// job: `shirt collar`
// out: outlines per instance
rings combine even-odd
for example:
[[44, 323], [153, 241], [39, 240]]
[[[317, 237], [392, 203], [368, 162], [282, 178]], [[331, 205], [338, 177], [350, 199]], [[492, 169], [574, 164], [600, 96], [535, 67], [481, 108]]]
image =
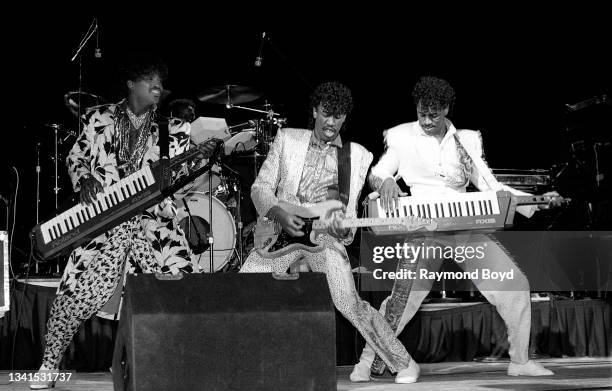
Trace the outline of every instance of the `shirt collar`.
[[318, 146], [319, 148], [323, 148], [327, 145], [336, 146], [334, 147], [342, 148], [342, 143], [340, 135], [338, 135], [335, 139], [330, 142], [325, 142], [321, 140], [318, 139], [313, 130], [310, 140], [310, 145]]
[[[453, 124], [450, 120], [446, 119], [447, 128], [447, 132], [443, 138], [443, 140], [454, 135], [457, 131]], [[424, 136], [431, 136], [424, 131], [420, 125], [420, 124], [417, 120], [417, 126], [419, 131], [419, 135]]]

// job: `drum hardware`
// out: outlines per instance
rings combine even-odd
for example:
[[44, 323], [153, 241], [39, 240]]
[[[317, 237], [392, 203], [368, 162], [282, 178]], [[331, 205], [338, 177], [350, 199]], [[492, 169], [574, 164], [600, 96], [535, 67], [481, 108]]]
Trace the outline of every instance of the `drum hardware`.
[[72, 91], [64, 94], [64, 104], [73, 115], [77, 117], [84, 112], [83, 108], [88, 109], [86, 108], [101, 107], [107, 105], [105, 99], [97, 95], [90, 93], [82, 91]]
[[256, 135], [257, 146], [256, 151], [262, 154], [267, 155], [269, 151], [270, 146], [274, 140], [279, 128], [283, 128], [286, 124], [287, 120], [286, 118], [272, 117], [268, 117], [268, 118], [257, 121]]
[[[223, 269], [229, 261], [235, 250], [236, 230], [233, 217], [222, 202], [217, 198], [201, 192], [193, 192], [186, 195], [177, 207], [177, 219], [193, 252], [192, 259], [195, 265], [200, 271], [212, 273]], [[209, 245], [211, 241], [209, 239], [214, 225], [214, 248]], [[214, 267], [210, 268], [210, 259], [212, 255]], [[185, 205], [188, 204], [189, 214]], [[210, 223], [212, 217], [215, 223]]]
[[229, 131], [230, 129], [230, 134], [234, 135], [242, 131], [239, 131], [241, 130], [232, 132], [231, 129], [245, 127], [245, 126], [249, 126], [254, 127], [255, 125], [255, 121], [251, 120], [245, 122], [231, 126], [228, 127]]
[[[214, 249], [213, 218], [212, 201], [213, 197], [212, 192], [212, 182], [213, 181], [209, 180], [209, 190], [208, 194], [209, 200], [209, 222], [210, 226], [207, 237], [209, 245], [210, 250], [209, 257], [209, 273], [214, 273]], [[209, 168], [208, 172], [209, 174], [209, 178], [212, 178], [212, 169], [214, 161], [219, 159], [219, 153], [218, 148], [209, 159]]]
[[278, 117], [281, 115], [271, 110], [263, 110], [229, 104], [228, 108], [235, 108], [266, 114], [266, 119], [262, 119], [249, 121], [252, 126], [251, 130], [244, 130], [231, 138], [226, 145], [226, 155], [236, 151], [247, 151], [259, 148], [260, 152], [268, 154], [269, 145], [273, 140], [276, 133], [273, 129], [284, 126], [286, 119]]
[[248, 107], [244, 106], [240, 106], [230, 103], [229, 103], [225, 105], [227, 109], [237, 108], [240, 109], [259, 113], [264, 114], [266, 114], [268, 118], [272, 118], [278, 116], [280, 116], [280, 114], [275, 112], [272, 110], [262, 110]]
[[247, 121], [251, 128], [243, 129], [232, 136], [225, 144], [225, 154], [228, 155], [238, 152], [243, 152], [256, 151], [264, 155], [267, 155], [270, 145], [273, 141], [279, 128], [284, 127], [287, 121], [286, 118], [272, 117], [264, 119], [253, 120]]
[[202, 235], [198, 228], [198, 224], [190, 224], [194, 219], [188, 204], [185, 197], [182, 200], [182, 201], [189, 217], [190, 229], [192, 225], [196, 233], [197, 242], [192, 249], [196, 254], [200, 254], [208, 249], [207, 243], [201, 241]]
[[[60, 188], [58, 182], [59, 179], [58, 174], [58, 147], [61, 143], [66, 141], [70, 136], [76, 135], [76, 133], [65, 129], [62, 125], [53, 123], [49, 123], [42, 126], [53, 129], [54, 135], [54, 152], [53, 156], [54, 166], [54, 183], [55, 185], [53, 189], [55, 196], [55, 209], [57, 209], [59, 205], [58, 202], [58, 196]], [[60, 132], [67, 135], [63, 140], [60, 140], [59, 135]], [[37, 172], [40, 171], [40, 166], [38, 163], [37, 168]], [[38, 155], [38, 150], [40, 143], [37, 146], [37, 153]]]
[[[64, 127], [63, 125], [55, 123], [45, 123], [40, 126], [46, 129], [53, 129], [53, 155], [51, 159], [53, 162], [53, 181], [54, 185], [53, 189], [54, 197], [54, 209], [56, 212], [59, 207], [59, 193], [62, 188], [59, 185], [59, 175], [58, 171], [59, 167], [59, 146], [72, 137], [76, 137], [76, 132], [75, 132]], [[42, 172], [42, 168], [40, 160], [40, 150], [43, 143], [37, 141], [36, 146], [36, 164], [35, 168], [36, 182], [36, 224], [40, 224], [40, 200], [41, 202], [40, 176]], [[35, 273], [39, 274], [39, 261], [35, 261]], [[60, 269], [59, 260], [56, 265], [56, 271], [59, 275]]]
[[251, 87], [228, 84], [227, 85], [217, 86], [206, 89], [202, 93], [198, 95], [197, 99], [202, 102], [218, 104], [222, 104], [229, 108], [233, 107], [234, 104], [240, 104], [250, 102], [259, 99], [263, 94], [259, 91]]
[[237, 193], [236, 202], [236, 210], [234, 218], [235, 218], [238, 231], [237, 235], [238, 241], [238, 248], [237, 257], [241, 269], [243, 262], [243, 246], [242, 235], [243, 225], [241, 211], [241, 199], [242, 195], [238, 172], [234, 170], [225, 163], [221, 163], [222, 167], [230, 173], [234, 178], [231, 183], [232, 188]]
[[612, 100], [609, 99], [607, 94], [599, 96], [595, 96], [591, 98], [572, 104], [565, 104], [566, 112], [576, 112], [588, 107], [603, 104], [612, 105]]

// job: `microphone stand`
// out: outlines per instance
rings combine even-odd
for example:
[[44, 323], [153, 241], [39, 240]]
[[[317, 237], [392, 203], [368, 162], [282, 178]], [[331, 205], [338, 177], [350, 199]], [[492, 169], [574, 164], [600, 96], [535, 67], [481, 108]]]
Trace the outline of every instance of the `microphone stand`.
[[[40, 163], [40, 153], [39, 151], [40, 147], [40, 143], [37, 143], [36, 148], [37, 161], [36, 170], [36, 224], [39, 224], [39, 215], [40, 195], [40, 174], [41, 170]], [[38, 262], [34, 261], [35, 269], [35, 274], [39, 275], [38, 274], [39, 270]]]
[[[82, 50], [86, 45], [93, 35], [98, 29], [97, 17], [94, 17], [92, 23], [82, 39], [80, 44], [70, 61], [74, 63], [75, 60], [79, 55]], [[92, 29], [93, 26], [93, 31]]]
[[58, 126], [54, 126], [54, 170], [55, 168], [54, 176], [55, 188], [54, 186], [55, 202], [55, 208], [57, 214], [58, 204], [58, 194], [60, 189], [58, 186]]
[[82, 84], [82, 56], [79, 56], [81, 52], [98, 29], [98, 24], [97, 19], [98, 18], [94, 17], [92, 23], [85, 34], [80, 43], [75, 53], [69, 62], [74, 62], [78, 56], [79, 62], [79, 77], [78, 100], [77, 130], [80, 130], [81, 108]]
[[265, 38], [271, 48], [285, 63], [291, 71], [293, 71], [299, 78], [302, 83], [306, 87], [310, 90], [314, 90], [313, 86], [309, 79], [292, 63], [288, 59], [278, 47], [274, 44], [269, 35]]
[[40, 143], [37, 143], [36, 148], [37, 161], [36, 168], [36, 224], [39, 224], [39, 214], [40, 194], [40, 174], [41, 170], [40, 161]]

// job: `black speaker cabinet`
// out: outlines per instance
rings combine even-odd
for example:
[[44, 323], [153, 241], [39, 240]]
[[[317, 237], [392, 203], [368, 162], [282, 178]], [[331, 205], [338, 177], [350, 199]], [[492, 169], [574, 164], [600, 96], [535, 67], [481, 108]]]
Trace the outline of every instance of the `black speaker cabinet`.
[[271, 274], [188, 274], [179, 279], [161, 279], [152, 274], [128, 276], [114, 352], [112, 373], [115, 390], [143, 391], [160, 390], [283, 390], [336, 390], [336, 374], [335, 313], [325, 275], [321, 273], [302, 273], [298, 280], [275, 280]]

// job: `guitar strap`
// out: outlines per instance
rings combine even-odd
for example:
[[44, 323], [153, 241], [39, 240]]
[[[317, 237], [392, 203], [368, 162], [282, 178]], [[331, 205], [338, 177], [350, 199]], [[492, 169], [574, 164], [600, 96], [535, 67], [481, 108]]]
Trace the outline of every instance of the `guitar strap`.
[[345, 206], [348, 205], [349, 196], [350, 192], [350, 185], [351, 169], [350, 142], [344, 142], [342, 146], [338, 151], [338, 182], [339, 196], [340, 200]]
[[167, 160], [169, 157], [169, 123], [167, 119], [162, 119], [157, 122], [159, 131], [159, 139], [158, 144], [160, 148], [160, 159], [166, 158]]
[[503, 190], [501, 185], [494, 176], [491, 170], [481, 157], [475, 153], [465, 146], [467, 144], [461, 139], [463, 138], [459, 133], [455, 133], [455, 138], [467, 153], [476, 167], [479, 173], [483, 177], [485, 181], [491, 189], [496, 191]]

